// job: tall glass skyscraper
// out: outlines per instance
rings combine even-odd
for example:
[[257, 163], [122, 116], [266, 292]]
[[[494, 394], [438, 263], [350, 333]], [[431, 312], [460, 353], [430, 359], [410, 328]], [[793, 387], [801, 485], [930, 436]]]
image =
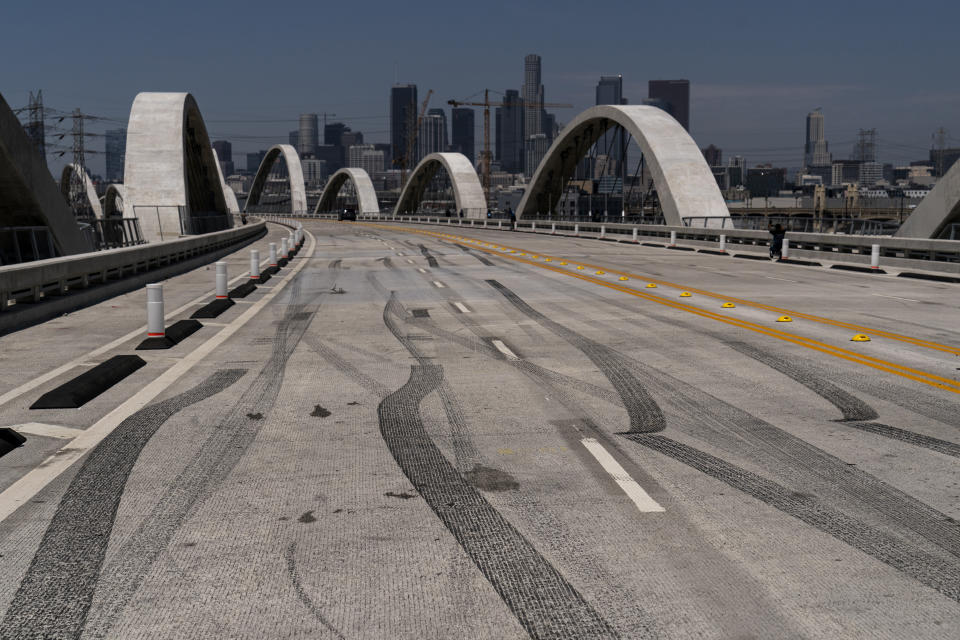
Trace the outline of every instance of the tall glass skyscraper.
[[669, 113], [683, 126], [685, 130], [689, 131], [689, 105], [690, 85], [689, 80], [681, 79], [679, 80], [650, 80], [648, 84], [648, 94], [650, 103], [662, 108]]
[[[394, 166], [399, 168], [406, 155], [408, 142], [417, 123], [417, 88], [415, 84], [399, 84], [393, 86], [391, 90], [391, 110], [390, 114], [391, 154]], [[414, 158], [410, 158], [407, 168], [412, 170], [414, 163]], [[416, 154], [416, 148], [412, 151]]]
[[[604, 174], [624, 177], [625, 139], [621, 131], [617, 130], [610, 130], [602, 135], [597, 143], [596, 156], [605, 155], [614, 166], [604, 168]], [[623, 103], [622, 86], [622, 75], [615, 76], [602, 76], [596, 88], [596, 105], [619, 105]]]
[[[524, 108], [524, 127], [526, 158], [531, 158], [536, 155], [531, 147], [533, 137], [543, 133], [543, 118], [544, 88], [542, 82], [541, 56], [534, 54], [530, 54], [525, 57], [524, 68], [524, 81], [522, 93]], [[524, 173], [529, 177], [535, 171], [536, 167], [524, 166]], [[543, 145], [539, 137], [535, 143], [538, 148]]]
[[524, 118], [523, 103], [517, 90], [507, 90], [502, 101], [505, 106], [496, 108], [496, 149], [495, 158], [500, 164], [502, 170], [509, 173], [523, 173], [525, 153]]
[[806, 118], [806, 136], [803, 168], [816, 167], [826, 167], [831, 165], [831, 160], [825, 135], [824, 117], [819, 108], [808, 114]]
[[453, 108], [451, 112], [452, 128], [451, 146], [453, 150], [466, 156], [472, 164], [476, 162], [475, 149], [475, 111], [471, 108], [465, 107]]

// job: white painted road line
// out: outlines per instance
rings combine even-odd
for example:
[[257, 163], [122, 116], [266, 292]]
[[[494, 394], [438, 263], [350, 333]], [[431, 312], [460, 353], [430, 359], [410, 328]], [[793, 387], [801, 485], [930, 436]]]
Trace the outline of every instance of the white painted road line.
[[[121, 422], [144, 407], [170, 386], [176, 382], [252, 319], [293, 280], [294, 276], [309, 263], [307, 259], [301, 259], [279, 283], [225, 327], [163, 372], [155, 379], [88, 428], [74, 439], [0, 493], [0, 523], [21, 506], [30, 500], [46, 486], [113, 431]], [[316, 239], [311, 233], [305, 231], [311, 242], [305, 258], [312, 256], [316, 245]]]
[[506, 346], [504, 342], [499, 339], [493, 339], [492, 344], [502, 353], [510, 359], [514, 360], [518, 360], [520, 359], [510, 348]]
[[426, 270], [422, 268], [418, 268], [417, 271], [424, 274], [428, 272]]
[[446, 286], [441, 282], [437, 281], [433, 281], [434, 286], [435, 286], [438, 288], [446, 288]]
[[634, 503], [640, 512], [665, 512], [664, 508], [651, 497], [623, 468], [595, 438], [585, 438], [580, 441], [600, 464], [611, 476]]
[[409, 264], [414, 264], [414, 261], [409, 259], [408, 259], [405, 261]]
[[33, 422], [16, 425], [12, 425], [9, 427], [18, 432], [27, 434], [64, 439], [72, 439], [83, 433], [84, 430], [56, 425]]
[[880, 297], [888, 298], [906, 301], [915, 302], [921, 302], [918, 300], [895, 296], [873, 293], [872, 295]]
[[789, 282], [794, 283], [798, 283], [799, 281], [782, 278], [775, 277], [771, 276], [763, 276], [769, 279], [773, 279], [776, 280]]
[[453, 302], [454, 306], [463, 313], [471, 313], [470, 309], [466, 307], [463, 303], [459, 302]]

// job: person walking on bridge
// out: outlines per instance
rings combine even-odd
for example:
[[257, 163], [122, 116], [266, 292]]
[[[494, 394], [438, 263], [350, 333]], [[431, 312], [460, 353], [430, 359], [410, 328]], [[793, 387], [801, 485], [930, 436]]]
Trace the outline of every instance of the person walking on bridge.
[[782, 249], [786, 231], [779, 223], [775, 225], [768, 225], [768, 230], [772, 237], [770, 245], [770, 257], [778, 260], [782, 260]]
[[507, 206], [507, 213], [509, 217], [510, 223], [510, 227], [511, 231], [516, 231], [516, 216], [511, 206]]

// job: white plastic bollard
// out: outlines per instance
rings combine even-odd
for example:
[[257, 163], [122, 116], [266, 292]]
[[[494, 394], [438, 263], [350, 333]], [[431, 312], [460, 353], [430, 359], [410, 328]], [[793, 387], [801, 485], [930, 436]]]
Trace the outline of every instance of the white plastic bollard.
[[488, 222], [485, 218], [483, 221], [483, 228], [487, 228], [488, 224]]
[[601, 225], [600, 233], [599, 237], [601, 239], [605, 238], [606, 234], [606, 229], [605, 225]]
[[280, 248], [280, 254], [282, 258], [288, 258], [288, 244], [286, 238], [282, 238]]
[[879, 269], [880, 255], [880, 244], [873, 244], [871, 254], [871, 269]]
[[635, 226], [632, 231], [632, 242], [636, 244], [637, 242], [638, 244], [638, 230]]
[[782, 242], [781, 259], [787, 259], [789, 252], [789, 240], [785, 237]]
[[574, 236], [579, 236], [579, 224], [577, 223], [575, 223], [574, 232]]
[[498, 220], [498, 230], [502, 230], [502, 220]]
[[164, 322], [163, 284], [146, 284], [147, 298], [147, 309], [148, 337], [164, 337], [165, 333]]
[[250, 280], [260, 280], [260, 272], [259, 251], [253, 248], [250, 252]]
[[669, 246], [676, 246], [677, 234], [678, 233], [674, 230], [673, 229], [670, 233], [670, 241]]
[[227, 264], [228, 263], [220, 261], [215, 264], [216, 271], [215, 276], [216, 289], [215, 296], [216, 299], [224, 299], [228, 298], [228, 292], [227, 285], [228, 281]]
[[277, 267], [278, 265], [277, 247], [276, 243], [269, 243], [269, 262], [271, 267]]
[[531, 224], [531, 228], [532, 232], [536, 232], [536, 222], [534, 219]]
[[726, 251], [726, 235], [722, 233], [719, 237], [719, 251], [724, 252]]
[[556, 233], [556, 223], [551, 223], [551, 235], [555, 235]]

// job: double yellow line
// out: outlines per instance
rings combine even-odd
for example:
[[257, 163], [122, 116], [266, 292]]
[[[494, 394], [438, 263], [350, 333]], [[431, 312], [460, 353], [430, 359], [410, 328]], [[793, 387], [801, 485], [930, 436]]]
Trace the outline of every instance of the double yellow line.
[[[487, 253], [576, 278], [633, 296], [706, 318], [766, 335], [849, 361], [906, 378], [955, 393], [960, 394], [960, 382], [952, 379], [909, 367], [802, 336], [752, 322], [721, 314], [634, 289], [630, 287], [552, 265], [487, 248], [483, 241], [410, 228], [369, 224], [369, 226], [392, 231], [400, 230], [450, 241], [481, 250]], [[603, 269], [612, 274], [630, 276], [656, 283], [754, 307], [783, 313], [838, 327], [848, 328], [936, 350], [960, 355], [960, 349], [933, 342], [851, 324], [722, 295], [707, 291], [688, 288], [667, 281], [652, 279], [583, 262], [576, 263], [590, 268]], [[492, 243], [507, 250], [529, 252], [520, 248]], [[540, 253], [540, 257], [554, 260], [559, 258]]]

